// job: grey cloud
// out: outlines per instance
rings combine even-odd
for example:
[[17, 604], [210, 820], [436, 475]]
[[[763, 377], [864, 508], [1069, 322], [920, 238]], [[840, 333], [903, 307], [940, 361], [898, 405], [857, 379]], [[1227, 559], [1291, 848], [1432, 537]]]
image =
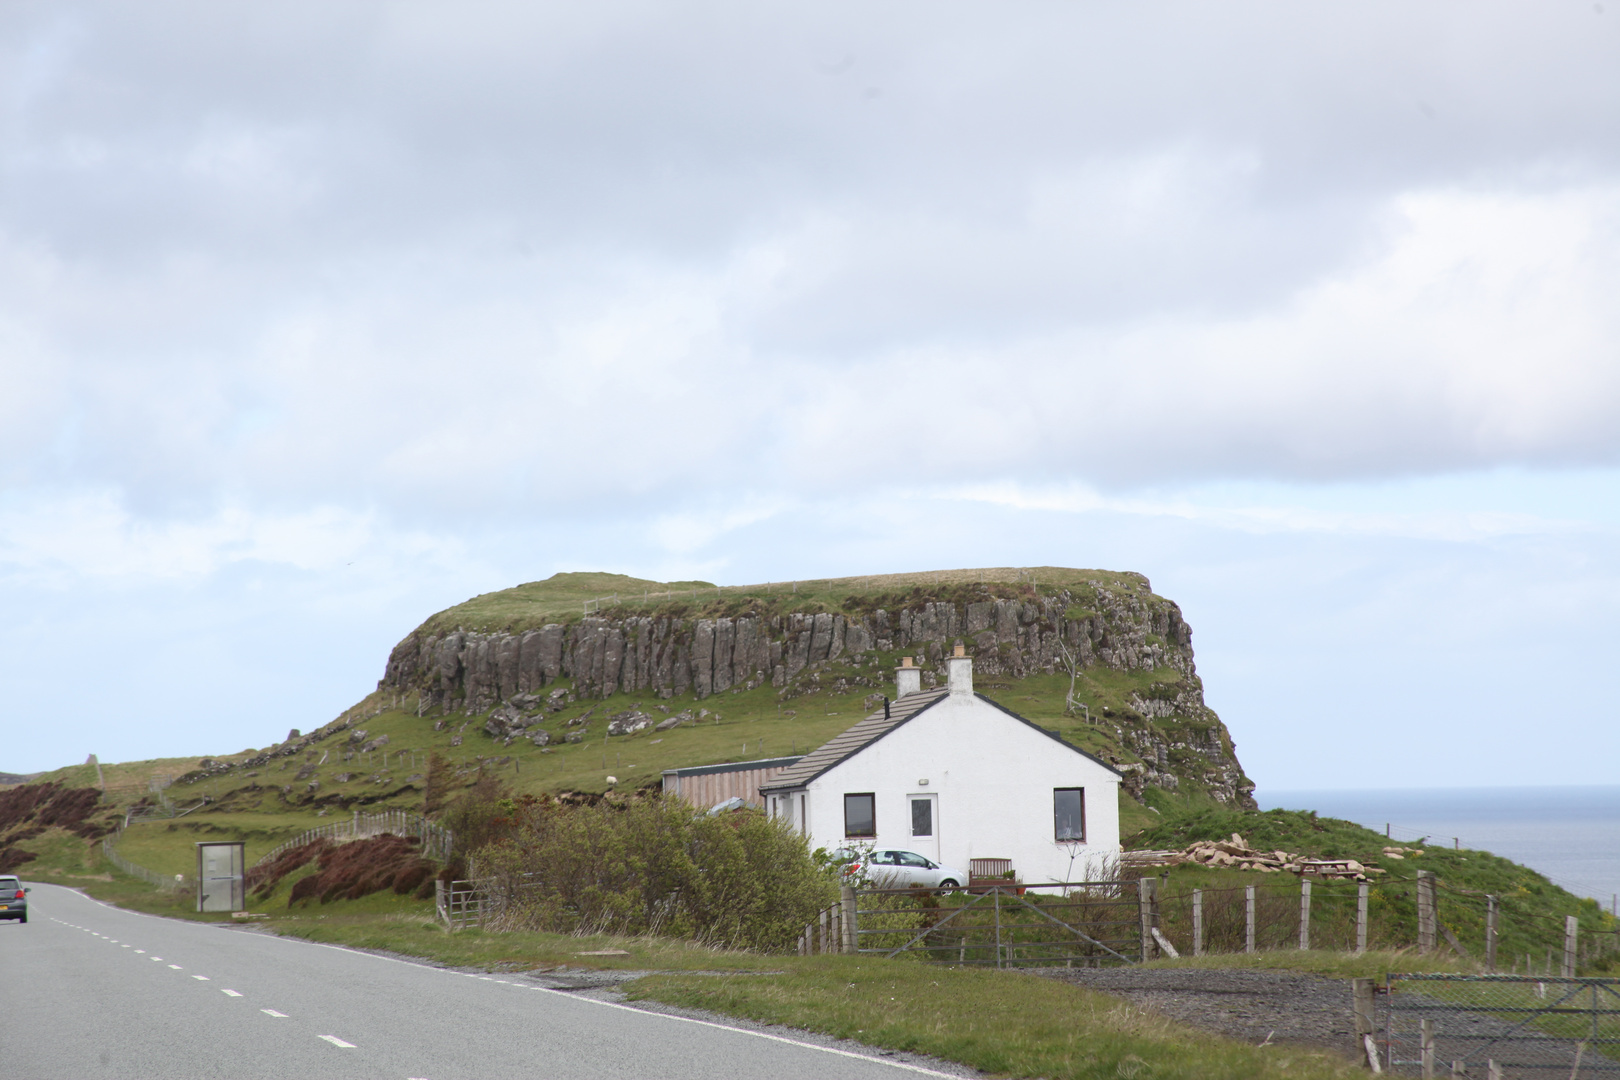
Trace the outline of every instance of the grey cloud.
[[[1515, 377], [1469, 390], [1469, 365], [1433, 335], [1460, 321], [1328, 307], [1304, 330], [1294, 310], [1311, 287], [1354, 278], [1401, 244], [1390, 208], [1412, 191], [1591, 201], [1594, 228], [1609, 229], [1599, 192], [1616, 187], [1614, 21], [1585, 5], [1371, 5], [1343, 13], [1277, 3], [1139, 8], [901, 4], [887, 6], [294, 4], [266, 6], [18, 4], [0, 16], [7, 118], [0, 132], [0, 342], [28, 342], [0, 360], [31, 433], [4, 446], [3, 474], [18, 481], [111, 484], [159, 501], [243, 488], [274, 499], [356, 499], [475, 512], [562, 499], [581, 504], [719, 490], [861, 484], [877, 461], [917, 452], [893, 420], [896, 410], [925, 409], [945, 435], [926, 454], [969, 475], [1064, 476], [1125, 485], [1192, 475], [1359, 475], [1497, 464], [1614, 460], [1617, 399], [1602, 342], [1560, 342], [1554, 401], [1522, 404]], [[1572, 292], [1616, 282], [1610, 265], [1569, 256]], [[1331, 317], [1388, 322], [1382, 337], [1354, 324], [1335, 342]], [[1482, 366], [1515, 364], [1511, 340]], [[1577, 304], [1566, 315], [1612, 330]]]

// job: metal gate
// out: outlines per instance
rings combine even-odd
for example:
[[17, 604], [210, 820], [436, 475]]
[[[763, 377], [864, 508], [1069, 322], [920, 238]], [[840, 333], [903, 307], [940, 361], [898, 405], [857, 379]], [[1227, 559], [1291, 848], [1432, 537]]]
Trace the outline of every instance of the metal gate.
[[1134, 883], [1114, 881], [1033, 886], [1015, 884], [978, 886], [967, 892], [960, 889], [859, 889], [853, 937], [856, 952], [892, 957], [906, 952], [941, 962], [995, 966], [1089, 966], [1135, 962], [1140, 948], [1140, 912]]
[[1548, 1080], [1620, 1075], [1620, 979], [1498, 975], [1389, 974], [1386, 987], [1385, 1064], [1389, 1072], [1406, 1075]]

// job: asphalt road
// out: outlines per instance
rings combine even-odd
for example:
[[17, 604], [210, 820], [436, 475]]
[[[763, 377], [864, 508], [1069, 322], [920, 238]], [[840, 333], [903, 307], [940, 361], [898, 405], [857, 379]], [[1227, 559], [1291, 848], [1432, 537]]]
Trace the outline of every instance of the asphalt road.
[[29, 923], [0, 922], [0, 1075], [11, 1080], [326, 1078], [453, 1080], [457, 1078], [731, 1078], [895, 1080], [922, 1075], [959, 1075], [797, 1037], [645, 1010], [547, 988], [530, 979], [450, 970], [394, 958], [218, 926], [152, 917], [108, 907], [64, 887], [31, 883]]

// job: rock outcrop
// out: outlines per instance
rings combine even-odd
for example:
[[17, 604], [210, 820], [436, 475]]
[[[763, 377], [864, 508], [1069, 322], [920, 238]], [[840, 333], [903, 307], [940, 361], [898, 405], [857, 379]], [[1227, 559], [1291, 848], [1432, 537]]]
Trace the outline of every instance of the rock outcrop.
[[[794, 610], [793, 596], [749, 597], [729, 605], [717, 600], [704, 611], [676, 605], [644, 612], [598, 613], [521, 629], [447, 628], [431, 619], [394, 647], [378, 687], [400, 702], [412, 697], [420, 715], [477, 715], [493, 709], [485, 726], [490, 736], [505, 741], [573, 701], [625, 693], [668, 699], [689, 693], [700, 700], [715, 694], [771, 685], [783, 700], [819, 690], [893, 692], [891, 667], [900, 652], [919, 658], [924, 688], [944, 682], [943, 658], [960, 638], [974, 655], [975, 676], [987, 683], [1101, 667], [1130, 672], [1161, 672], [1161, 678], [1132, 694], [1126, 707], [1090, 717], [1114, 733], [1127, 792], [1139, 798], [1148, 785], [1176, 791], [1189, 784], [1228, 804], [1251, 807], [1253, 786], [1243, 774], [1224, 724], [1203, 702], [1187, 625], [1175, 603], [1155, 595], [1140, 575], [1111, 575], [1107, 581], [1041, 589], [1015, 583], [848, 596], [836, 610]], [[639, 713], [612, 717], [608, 734], [625, 734], [655, 725], [654, 719]]]
[[[421, 693], [429, 711], [478, 713], [505, 701], [519, 708], [539, 702], [539, 692], [558, 679], [569, 679], [578, 697], [604, 697], [616, 692], [710, 695], [736, 687], [752, 689], [766, 683], [790, 691], [801, 676], [835, 660], [871, 658], [869, 654], [907, 651], [937, 665], [956, 638], [969, 642], [978, 675], [1019, 677], [1061, 669], [1066, 649], [1081, 667], [1100, 665], [1127, 670], [1169, 667], [1190, 681], [1164, 699], [1143, 700], [1142, 713], [1156, 717], [1203, 706], [1195, 680], [1190, 631], [1175, 604], [1146, 591], [1093, 587], [1082, 597], [1067, 591], [1028, 598], [995, 598], [963, 603], [927, 599], [890, 610], [774, 613], [762, 610], [709, 618], [647, 615], [590, 616], [516, 633], [460, 629], [443, 634], [415, 631], [392, 650], [380, 689]], [[884, 672], [876, 679], [851, 678], [851, 685], [877, 685], [888, 680]]]

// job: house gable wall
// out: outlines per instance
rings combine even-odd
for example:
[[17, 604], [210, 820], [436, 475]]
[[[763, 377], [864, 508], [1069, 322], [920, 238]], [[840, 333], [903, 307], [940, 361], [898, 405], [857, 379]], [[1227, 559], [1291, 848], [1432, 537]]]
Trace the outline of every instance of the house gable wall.
[[[843, 794], [873, 792], [876, 796], [877, 846], [929, 851], [912, 839], [908, 796], [927, 793], [938, 797], [936, 827], [940, 862], [966, 871], [972, 858], [1008, 858], [1026, 883], [1077, 880], [1102, 872], [1104, 859], [1119, 853], [1118, 776], [1111, 770], [978, 697], [947, 697], [807, 784], [806, 812], [812, 845], [830, 849], [844, 844]], [[1062, 787], [1083, 787], [1086, 793], [1086, 843], [1072, 851], [1054, 838], [1053, 790]]]

